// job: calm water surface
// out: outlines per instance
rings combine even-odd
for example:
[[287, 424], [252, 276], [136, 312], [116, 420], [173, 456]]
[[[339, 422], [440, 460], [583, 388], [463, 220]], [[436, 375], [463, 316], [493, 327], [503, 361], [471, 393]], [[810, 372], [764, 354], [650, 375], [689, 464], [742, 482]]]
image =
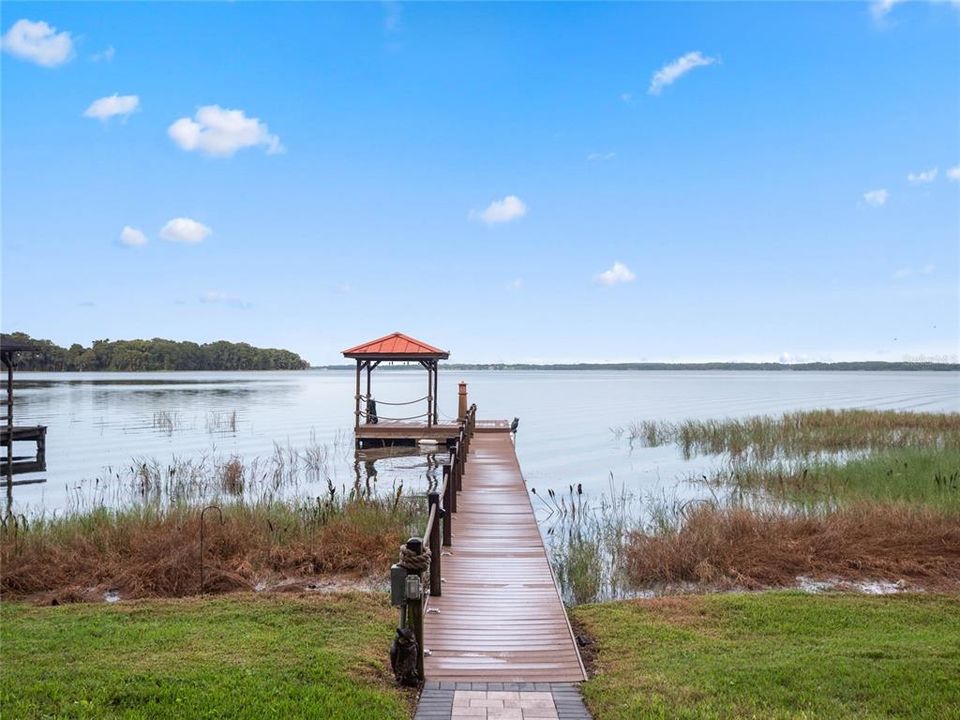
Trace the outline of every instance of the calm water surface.
[[[276, 446], [297, 452], [320, 447], [327, 449], [328, 476], [337, 487], [350, 487], [358, 478], [387, 493], [403, 482], [405, 492], [421, 492], [437, 471], [431, 456], [378, 459], [354, 457], [352, 433], [354, 378], [352, 370], [264, 373], [220, 372], [176, 373], [21, 373], [15, 385], [16, 424], [48, 424], [47, 483], [14, 488], [16, 512], [60, 512], [95, 486], [106, 503], [122, 496], [108, 491], [139, 457], [169, 464], [174, 458], [212, 461], [237, 455], [248, 462], [273, 456]], [[559, 492], [579, 483], [589, 495], [608, 490], [610, 475], [634, 493], [693, 497], [707, 490], [682, 480], [710, 463], [708, 458], [683, 461], [674, 447], [632, 449], [616, 439], [609, 428], [642, 419], [724, 418], [816, 408], [864, 408], [960, 412], [960, 374], [907, 372], [770, 372], [502, 371], [444, 372], [440, 372], [440, 410], [445, 417], [456, 414], [456, 381], [465, 380], [482, 419], [520, 417], [517, 449], [528, 485], [542, 494], [551, 488]], [[424, 372], [390, 369], [374, 374], [374, 395], [381, 401], [405, 401], [427, 393]], [[318, 479], [296, 487], [303, 495], [323, 495], [328, 484]]]

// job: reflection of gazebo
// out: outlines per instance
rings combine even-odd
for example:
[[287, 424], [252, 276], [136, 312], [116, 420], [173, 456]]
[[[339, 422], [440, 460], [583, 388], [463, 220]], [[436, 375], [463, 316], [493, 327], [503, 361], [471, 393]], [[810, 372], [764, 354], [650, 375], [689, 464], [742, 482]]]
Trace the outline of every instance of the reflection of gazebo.
[[[373, 444], [382, 444], [389, 440], [391, 444], [411, 443], [417, 440], [446, 440], [457, 435], [458, 425], [439, 425], [437, 400], [438, 380], [438, 361], [449, 357], [449, 353], [399, 332], [342, 351], [345, 358], [356, 359], [355, 428], [358, 445], [363, 445], [362, 438]], [[394, 412], [379, 413], [371, 389], [371, 375], [373, 370], [384, 361], [389, 362], [420, 363], [427, 371], [426, 395], [418, 399], [397, 403], [378, 403], [389, 407], [408, 408]], [[361, 393], [361, 376], [366, 372], [366, 394]]]
[[[16, 474], [45, 471], [45, 439], [47, 427], [43, 426], [15, 426], [13, 420], [13, 371], [17, 353], [35, 351], [36, 347], [3, 334], [0, 338], [0, 360], [6, 369], [6, 424], [0, 427], [0, 446], [7, 447], [2, 471], [6, 478], [9, 498], [9, 488], [13, 485], [41, 482], [44, 480], [29, 480], [13, 483], [12, 476]], [[36, 457], [14, 457], [14, 442], [34, 442], [36, 446]]]

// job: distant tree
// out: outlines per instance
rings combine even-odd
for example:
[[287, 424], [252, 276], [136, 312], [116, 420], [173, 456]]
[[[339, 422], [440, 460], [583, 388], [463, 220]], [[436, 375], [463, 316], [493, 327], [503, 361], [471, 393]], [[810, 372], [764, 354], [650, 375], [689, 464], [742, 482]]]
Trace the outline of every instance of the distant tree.
[[34, 346], [36, 351], [20, 353], [17, 367], [26, 370], [67, 371], [99, 371], [104, 370], [125, 371], [192, 370], [295, 370], [308, 368], [309, 364], [298, 355], [288, 350], [254, 347], [246, 343], [232, 343], [224, 341], [202, 344], [187, 341], [179, 342], [160, 338], [112, 341], [108, 339], [94, 340], [88, 349], [75, 342], [67, 350], [48, 340], [31, 338], [27, 333], [16, 332], [4, 337]]

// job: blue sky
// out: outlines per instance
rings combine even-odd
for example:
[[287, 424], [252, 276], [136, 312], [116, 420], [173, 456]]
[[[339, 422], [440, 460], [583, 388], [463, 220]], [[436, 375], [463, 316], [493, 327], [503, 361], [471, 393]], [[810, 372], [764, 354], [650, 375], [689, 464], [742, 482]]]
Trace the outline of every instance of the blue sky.
[[449, 349], [458, 361], [831, 360], [957, 355], [960, 323], [960, 161], [960, 8], [953, 2], [876, 5], [852, 3], [620, 4], [4, 4], [2, 20], [2, 326], [63, 342], [157, 336], [200, 341], [224, 339], [291, 348], [316, 364], [338, 361], [340, 349], [398, 329]]

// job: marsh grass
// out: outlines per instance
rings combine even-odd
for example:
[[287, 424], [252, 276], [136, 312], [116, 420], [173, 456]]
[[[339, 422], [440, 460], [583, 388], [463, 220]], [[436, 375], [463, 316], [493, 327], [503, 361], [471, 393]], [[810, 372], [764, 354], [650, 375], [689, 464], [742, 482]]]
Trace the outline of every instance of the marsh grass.
[[214, 410], [208, 412], [206, 418], [206, 428], [209, 433], [235, 433], [237, 429], [237, 414], [235, 410], [230, 412]]
[[182, 426], [182, 419], [179, 413], [164, 410], [153, 412], [152, 423], [152, 428], [171, 434]]
[[692, 476], [689, 480], [735, 489], [741, 493], [762, 492], [802, 507], [830, 507], [863, 500], [890, 501], [916, 503], [960, 514], [960, 450], [933, 450], [925, 448], [903, 448], [842, 460], [834, 458], [805, 461], [734, 461], [709, 473]]
[[272, 455], [245, 463], [238, 455], [222, 458], [214, 454], [195, 458], [174, 458], [169, 464], [142, 458], [106, 480], [83, 484], [74, 490], [68, 512], [6, 518], [0, 532], [0, 589], [6, 597], [46, 595], [50, 599], [99, 599], [107, 588], [125, 597], [180, 596], [198, 592], [200, 509], [214, 503], [222, 508], [223, 524], [207, 519], [204, 563], [207, 568], [207, 592], [251, 588], [258, 581], [338, 573], [379, 574], [395, 560], [398, 544], [415, 532], [426, 505], [418, 498], [405, 495], [402, 483], [385, 492], [356, 476], [350, 485], [336, 485], [328, 461], [338, 449], [314, 444], [303, 451], [275, 444]]
[[647, 446], [677, 445], [686, 460], [701, 454], [726, 454], [735, 459], [762, 461], [780, 458], [809, 458], [824, 453], [842, 453], [896, 449], [960, 450], [960, 413], [923, 413], [904, 411], [851, 410], [815, 410], [787, 413], [779, 417], [758, 416], [741, 419], [686, 420], [678, 423], [642, 420], [612, 429], [615, 435], [626, 438], [629, 443]]
[[[60, 517], [21, 518], [4, 524], [0, 537], [0, 585], [5, 599], [46, 594], [49, 599], [100, 599], [105, 590], [115, 591], [125, 598], [190, 595], [199, 592], [200, 534], [200, 506], [152, 503], [120, 509], [101, 508]], [[348, 572], [359, 576], [382, 572], [395, 560], [398, 545], [413, 532], [422, 519], [422, 503], [408, 502], [398, 494], [392, 497], [316, 497], [293, 501], [247, 501], [240, 499], [222, 504], [223, 522], [209, 513], [205, 523], [206, 592], [252, 589], [256, 582]]]

